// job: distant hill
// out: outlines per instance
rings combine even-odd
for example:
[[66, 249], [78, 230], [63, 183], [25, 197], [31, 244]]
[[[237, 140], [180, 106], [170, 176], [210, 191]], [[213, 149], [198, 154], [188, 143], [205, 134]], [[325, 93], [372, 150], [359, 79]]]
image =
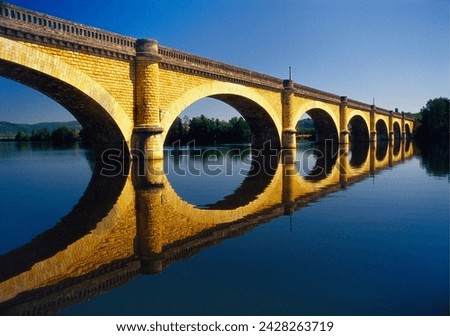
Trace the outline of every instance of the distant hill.
[[0, 139], [14, 138], [16, 134], [20, 131], [24, 132], [29, 135], [31, 135], [33, 131], [38, 132], [39, 130], [46, 129], [51, 132], [58, 128], [66, 126], [70, 129], [81, 130], [82, 128], [78, 121], [62, 122], [48, 122], [33, 124], [20, 124], [12, 123], [4, 121], [0, 121]]

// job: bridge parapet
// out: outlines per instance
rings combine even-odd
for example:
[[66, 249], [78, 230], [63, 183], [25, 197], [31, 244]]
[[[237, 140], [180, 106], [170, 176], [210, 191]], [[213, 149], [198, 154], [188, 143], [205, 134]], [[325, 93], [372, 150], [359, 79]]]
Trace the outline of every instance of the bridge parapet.
[[[378, 107], [378, 106], [374, 107], [375, 109], [377, 114], [379, 114], [389, 116], [392, 112], [392, 116], [398, 118], [403, 118], [403, 116], [406, 120], [410, 120], [413, 121], [414, 119], [396, 111], [392, 111]], [[364, 111], [371, 112], [372, 108], [372, 105], [371, 105], [354, 100], [350, 99], [348, 99], [348, 105], [349, 107], [358, 109]]]
[[306, 86], [298, 84], [294, 84], [294, 90], [295, 94], [303, 97], [306, 98], [316, 99], [327, 103], [332, 103], [338, 105], [341, 103], [341, 96], [316, 89]]
[[163, 67], [182, 71], [219, 80], [224, 80], [229, 82], [272, 90], [279, 92], [283, 91], [283, 82], [281, 79], [228, 64], [220, 62], [163, 46], [159, 46], [158, 52], [162, 59], [161, 63]]
[[[365, 103], [350, 99], [347, 100], [348, 104], [348, 107], [353, 108], [355, 108], [364, 111], [371, 112], [373, 106]], [[377, 111], [378, 113], [378, 108]]]
[[379, 114], [387, 115], [388, 116], [392, 113], [394, 116], [394, 112], [389, 110], [378, 107], [376, 107], [376, 112]]
[[134, 56], [136, 39], [97, 28], [77, 23], [5, 3], [0, 2], [0, 34], [5, 35], [12, 35], [20, 39], [29, 40], [66, 47], [73, 49], [101, 54], [107, 56], [123, 58]]
[[390, 115], [392, 114], [393, 117], [402, 119], [403, 117], [405, 120], [414, 121], [414, 118], [407, 116], [404, 115], [404, 113], [401, 113], [397, 111], [397, 108], [395, 111], [383, 109], [378, 107], [376, 109], [377, 113], [389, 116]]

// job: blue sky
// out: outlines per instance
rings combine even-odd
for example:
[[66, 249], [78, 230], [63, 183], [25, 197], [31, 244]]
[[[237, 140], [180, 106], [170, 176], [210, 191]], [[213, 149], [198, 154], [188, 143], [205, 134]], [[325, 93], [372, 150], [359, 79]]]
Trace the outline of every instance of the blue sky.
[[[138, 38], [152, 38], [158, 40], [160, 44], [281, 78], [288, 77], [288, 67], [292, 66], [293, 78], [295, 82], [369, 103], [375, 98], [377, 105], [389, 109], [397, 107], [404, 111], [418, 112], [428, 99], [449, 95], [449, 0], [221, 0], [131, 0], [127, 1], [107, 0], [94, 1], [79, 0], [75, 1], [57, 0], [52, 1], [10, 0], [9, 3]], [[71, 115], [58, 105], [39, 93], [0, 77], [0, 119], [16, 122], [34, 122], [72, 119]], [[197, 111], [214, 116], [223, 115], [222, 106], [201, 101], [187, 112]]]

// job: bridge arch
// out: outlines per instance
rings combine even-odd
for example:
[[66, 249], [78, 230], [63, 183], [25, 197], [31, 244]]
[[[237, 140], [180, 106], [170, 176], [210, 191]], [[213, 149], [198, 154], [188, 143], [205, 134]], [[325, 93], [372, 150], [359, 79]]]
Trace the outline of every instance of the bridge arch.
[[323, 143], [327, 140], [332, 140], [336, 145], [339, 141], [338, 136], [338, 126], [339, 124], [338, 119], [339, 111], [335, 111], [328, 105], [324, 103], [315, 101], [311, 101], [302, 105], [297, 111], [294, 116], [293, 120], [297, 121], [301, 119], [304, 114], [308, 114], [313, 121], [316, 129], [316, 143]]
[[388, 130], [386, 123], [383, 119], [379, 119], [376, 123], [377, 140], [382, 141], [388, 140], [389, 137]]
[[[205, 208], [199, 208], [195, 205], [190, 203], [182, 198], [173, 187], [166, 175], [162, 176], [162, 179], [164, 187], [161, 192], [163, 201], [159, 206], [161, 207], [161, 213], [176, 213], [177, 221], [187, 223], [183, 227], [183, 231], [178, 234], [187, 236], [221, 224], [230, 223], [241, 219], [247, 216], [258, 212], [271, 204], [275, 205], [282, 202], [282, 189], [283, 181], [281, 165], [278, 165], [276, 169], [268, 174], [263, 169], [252, 175], [247, 176], [242, 183], [234, 193], [228, 196], [222, 201], [207, 205]], [[157, 219], [158, 223], [170, 231], [172, 225], [176, 225], [175, 220], [168, 223], [165, 215]], [[250, 194], [247, 192], [251, 190]]]
[[124, 141], [129, 143], [133, 127], [132, 122], [115, 99], [105, 88], [81, 71], [58, 58], [23, 44], [0, 37], [0, 76], [13, 80], [35, 89], [62, 105], [73, 115], [93, 138], [96, 143], [111, 145], [121, 149]]
[[370, 140], [369, 135], [369, 129], [366, 121], [363, 117], [359, 115], [355, 115], [349, 120], [348, 124], [349, 136], [349, 140], [353, 142], [359, 142], [368, 141]]
[[281, 122], [275, 110], [265, 98], [252, 89], [237, 84], [220, 82], [213, 82], [196, 87], [190, 90], [174, 101], [165, 112], [160, 124], [164, 130], [162, 135], [163, 141], [166, 138], [168, 131], [175, 120], [184, 110], [187, 107], [197, 101], [204, 98], [213, 98], [221, 101], [229, 105], [238, 111], [242, 115], [249, 125], [252, 132], [252, 145], [256, 148], [262, 148], [267, 141], [270, 140], [272, 148], [281, 148], [281, 137], [282, 127]]
[[308, 114], [313, 121], [316, 129], [316, 143], [323, 143], [327, 140], [332, 140], [335, 144], [339, 143], [338, 132], [339, 118], [338, 120], [339, 111], [337, 110], [335, 111], [332, 106], [328, 105], [328, 104], [316, 101], [310, 101], [302, 105], [297, 111], [294, 116], [293, 120], [297, 121], [301, 119], [304, 114]]

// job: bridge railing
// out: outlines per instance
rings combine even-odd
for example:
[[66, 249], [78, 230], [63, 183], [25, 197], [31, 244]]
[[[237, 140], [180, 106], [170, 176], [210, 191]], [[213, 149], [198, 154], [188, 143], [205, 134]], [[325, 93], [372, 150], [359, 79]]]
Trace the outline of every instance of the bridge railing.
[[68, 42], [86, 44], [91, 47], [99, 47], [134, 55], [136, 39], [129, 37], [73, 22], [19, 7], [6, 3], [0, 1], [0, 27], [3, 27], [19, 31], [21, 33], [38, 34], [44, 37], [58, 39], [64, 38], [64, 42]]

